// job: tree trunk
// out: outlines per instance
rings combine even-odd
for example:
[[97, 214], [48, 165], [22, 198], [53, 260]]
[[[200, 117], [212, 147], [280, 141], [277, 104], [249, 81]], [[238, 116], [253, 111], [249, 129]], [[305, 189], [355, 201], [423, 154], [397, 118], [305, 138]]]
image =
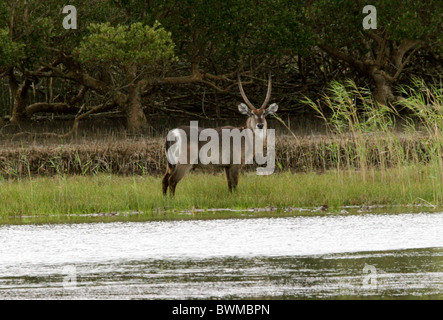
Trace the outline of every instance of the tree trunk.
[[145, 115], [143, 111], [141, 100], [141, 88], [145, 85], [139, 81], [137, 83], [137, 68], [135, 64], [134, 64], [127, 67], [126, 72], [127, 79], [129, 84], [129, 93], [128, 97], [127, 102], [124, 108], [126, 113], [127, 119], [127, 127], [130, 133], [142, 133], [147, 127], [147, 120]]
[[395, 101], [395, 97], [392, 90], [392, 83], [388, 80], [383, 71], [379, 70], [375, 70], [370, 73], [375, 85], [375, 89], [373, 94], [375, 99], [378, 103], [383, 105], [387, 105]]
[[15, 96], [17, 95], [18, 87], [18, 83], [14, 75], [14, 73], [13, 68], [10, 68], [8, 72], [8, 76], [10, 93], [10, 107], [9, 112], [11, 115], [13, 111], [13, 107], [15, 103]]
[[[371, 38], [375, 40], [376, 45], [376, 57], [363, 60], [357, 58], [336, 48], [324, 44], [318, 46], [323, 50], [336, 59], [340, 61], [344, 61], [355, 70], [366, 76], [370, 77], [373, 81], [375, 86], [374, 95], [374, 99], [380, 104], [387, 105], [399, 99], [393, 95], [392, 85], [397, 81], [400, 75], [409, 61], [421, 44], [420, 40], [404, 40], [399, 45], [391, 41], [389, 46], [386, 40], [374, 33], [367, 33]], [[405, 54], [411, 50], [409, 55], [405, 59]]]
[[20, 87], [16, 90], [14, 99], [14, 103], [11, 117], [10, 122], [19, 125], [27, 122], [29, 119], [26, 112], [27, 102], [28, 90], [32, 82], [27, 78]]
[[126, 107], [127, 123], [127, 127], [130, 133], [142, 133], [147, 127], [147, 119], [143, 111], [141, 100], [141, 94], [139, 86], [135, 86], [135, 88], [130, 89], [130, 93], [128, 99], [128, 103]]

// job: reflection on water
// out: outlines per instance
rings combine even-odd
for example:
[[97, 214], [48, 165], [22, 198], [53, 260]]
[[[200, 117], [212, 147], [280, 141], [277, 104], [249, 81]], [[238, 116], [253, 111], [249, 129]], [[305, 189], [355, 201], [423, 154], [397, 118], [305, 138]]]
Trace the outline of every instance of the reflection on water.
[[0, 226], [0, 298], [100, 298], [136, 299], [217, 298], [339, 298], [373, 297], [396, 298], [424, 297], [443, 298], [443, 213], [429, 214], [376, 215], [309, 217], [262, 219], [92, 224], [25, 226]]

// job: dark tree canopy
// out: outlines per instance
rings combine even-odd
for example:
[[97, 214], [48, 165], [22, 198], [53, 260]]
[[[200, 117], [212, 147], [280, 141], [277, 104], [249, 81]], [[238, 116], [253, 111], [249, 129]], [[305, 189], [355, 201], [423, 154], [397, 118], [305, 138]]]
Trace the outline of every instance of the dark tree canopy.
[[[0, 2], [0, 75], [6, 90], [1, 91], [0, 110], [13, 123], [24, 124], [38, 113], [74, 113], [79, 116], [101, 111], [117, 110], [126, 117], [128, 130], [138, 131], [147, 126], [149, 114], [159, 112], [167, 114], [173, 112], [207, 116], [207, 111], [221, 117], [221, 108], [234, 109], [232, 101], [237, 99], [236, 76], [240, 72], [253, 91], [262, 92], [266, 74], [271, 70], [276, 79], [275, 99], [284, 101], [288, 112], [300, 110], [299, 100], [302, 95], [318, 96], [331, 80], [356, 79], [371, 87], [375, 99], [382, 104], [389, 104], [400, 99], [394, 86], [408, 80], [411, 74], [431, 78], [441, 74], [442, 57], [442, 6], [440, 1], [378, 0], [370, 2], [377, 10], [377, 29], [363, 30], [362, 22], [366, 15], [362, 11], [366, 3], [354, 0], [274, 1], [244, 0], [208, 1], [190, 0], [165, 0], [161, 1], [115, 0], [70, 1], [77, 8], [78, 30], [66, 30], [62, 27], [64, 0], [8, 0]], [[202, 111], [202, 100], [210, 106]]]

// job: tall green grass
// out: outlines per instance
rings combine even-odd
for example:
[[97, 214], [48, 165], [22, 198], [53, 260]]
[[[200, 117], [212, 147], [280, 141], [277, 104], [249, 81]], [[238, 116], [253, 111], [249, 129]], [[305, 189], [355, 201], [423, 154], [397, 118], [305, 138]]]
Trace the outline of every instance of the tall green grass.
[[412, 85], [399, 87], [399, 91], [405, 96], [391, 106], [381, 105], [376, 102], [368, 89], [357, 87], [354, 82], [348, 81], [344, 83], [333, 82], [320, 103], [306, 98], [306, 103], [313, 108], [326, 123], [330, 139], [336, 141], [344, 138], [352, 142], [325, 145], [325, 150], [330, 149], [333, 157], [327, 160], [333, 163], [338, 170], [356, 167], [360, 169], [363, 181], [366, 181], [366, 172], [371, 168], [376, 167], [383, 172], [391, 168], [403, 168], [406, 175], [410, 166], [417, 166], [424, 163], [429, 167], [436, 179], [436, 192], [441, 192], [443, 176], [443, 89], [441, 85], [426, 84], [420, 79], [412, 79]]
[[431, 167], [418, 167], [398, 168], [385, 171], [370, 169], [366, 172], [366, 180], [362, 180], [362, 174], [358, 171], [329, 171], [323, 174], [311, 173], [294, 173], [288, 172], [267, 176], [258, 176], [254, 174], [246, 174], [241, 176], [238, 190], [234, 193], [229, 193], [223, 174], [189, 174], [178, 184], [176, 198], [164, 197], [161, 193], [161, 179], [149, 176], [124, 177], [111, 175], [55, 177], [44, 177], [21, 180], [6, 180], [0, 182], [0, 218], [38, 215], [41, 216], [75, 214], [140, 212], [149, 213], [183, 210], [195, 208], [224, 208], [237, 209], [273, 207], [279, 208], [296, 207], [314, 207], [326, 205], [332, 208], [348, 205], [390, 205], [423, 204], [435, 206], [443, 201], [443, 194], [436, 191], [437, 180]]

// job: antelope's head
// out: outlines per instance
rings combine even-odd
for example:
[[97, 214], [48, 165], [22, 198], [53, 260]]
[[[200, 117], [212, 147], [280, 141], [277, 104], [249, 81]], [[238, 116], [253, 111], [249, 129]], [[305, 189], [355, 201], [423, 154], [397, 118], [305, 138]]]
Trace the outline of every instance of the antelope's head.
[[259, 109], [255, 108], [251, 102], [249, 101], [244, 92], [240, 78], [240, 75], [238, 75], [238, 79], [239, 89], [242, 97], [245, 103], [240, 103], [238, 107], [239, 111], [243, 114], [249, 117], [246, 124], [247, 128], [254, 130], [255, 129], [262, 129], [267, 130], [267, 125], [266, 116], [275, 113], [278, 109], [278, 104], [274, 103], [267, 107], [270, 99], [272, 86], [271, 75], [269, 75], [268, 88], [265, 100], [262, 105]]

